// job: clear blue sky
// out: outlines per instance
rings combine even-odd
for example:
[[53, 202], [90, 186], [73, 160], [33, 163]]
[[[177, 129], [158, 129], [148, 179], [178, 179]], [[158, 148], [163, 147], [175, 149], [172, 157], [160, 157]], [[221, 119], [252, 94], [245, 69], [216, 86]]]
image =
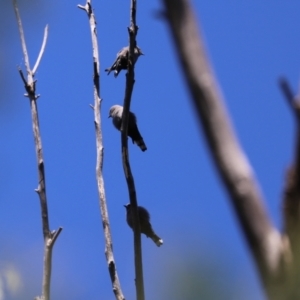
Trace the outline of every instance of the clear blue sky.
[[[264, 299], [255, 268], [227, 196], [217, 174], [191, 105], [166, 24], [154, 16], [161, 7], [160, 1], [140, 1], [138, 3], [137, 22], [139, 26], [138, 43], [145, 54], [136, 64], [136, 81], [133, 94], [131, 109], [137, 115], [139, 127], [149, 150], [144, 153], [130, 142], [130, 156], [139, 204], [147, 207], [151, 214], [153, 227], [164, 240], [164, 245], [158, 249], [151, 240], [143, 237], [144, 276], [147, 299], [195, 299], [186, 292], [194, 288], [199, 293], [210, 287], [214, 290], [200, 299], [260, 300]], [[87, 16], [75, 6], [84, 2], [75, 1], [47, 1], [36, 0], [19, 5], [32, 67], [39, 51], [45, 25], [49, 23], [49, 37], [46, 51], [37, 74], [37, 92], [41, 94], [38, 104], [46, 172], [46, 180], [51, 229], [64, 228], [54, 247], [52, 282], [52, 299], [92, 300], [101, 299], [114, 299], [104, 254], [104, 243], [95, 177], [95, 139], [93, 113], [89, 106], [93, 102], [91, 42]], [[295, 125], [293, 117], [278, 87], [278, 76], [285, 75], [296, 92], [298, 86], [300, 63], [299, 17], [300, 1], [221, 1], [194, 0], [193, 4], [205, 38], [207, 50], [238, 136], [260, 183], [269, 213], [278, 228], [282, 227], [281, 202], [285, 172], [293, 157]], [[20, 291], [14, 295], [7, 293], [4, 299], [31, 299], [41, 292], [43, 246], [39, 200], [34, 190], [37, 186], [37, 172], [29, 105], [16, 66], [20, 64], [24, 67], [19, 37], [11, 1], [4, 1], [0, 13], [0, 123], [0, 282], [6, 287], [5, 275], [9, 269], [19, 274], [22, 284]], [[132, 233], [125, 222], [125, 205], [129, 200], [121, 162], [120, 136], [107, 117], [110, 106], [123, 103], [125, 83], [125, 71], [117, 79], [104, 73], [104, 69], [110, 66], [120, 48], [128, 44], [129, 7], [130, 0], [94, 1], [95, 13], [97, 17], [101, 64], [102, 125], [105, 151], [104, 176], [116, 262], [123, 291], [127, 299], [135, 298]]]

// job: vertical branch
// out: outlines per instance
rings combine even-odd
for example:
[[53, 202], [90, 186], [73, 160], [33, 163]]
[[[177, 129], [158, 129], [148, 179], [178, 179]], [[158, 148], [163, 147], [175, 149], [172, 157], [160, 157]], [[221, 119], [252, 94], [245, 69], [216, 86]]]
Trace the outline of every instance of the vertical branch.
[[[35, 191], [38, 193], [41, 207], [42, 223], [44, 242], [44, 260], [43, 273], [42, 296], [37, 298], [35, 299], [50, 300], [50, 286], [52, 263], [52, 254], [53, 246], [62, 229], [61, 226], [58, 230], [50, 232], [49, 223], [46, 190], [45, 175], [43, 153], [39, 125], [37, 105], [37, 100], [39, 96], [35, 92], [35, 88], [36, 80], [33, 79], [34, 73], [30, 68], [29, 59], [21, 20], [16, 0], [13, 0], [13, 4], [18, 24], [25, 64], [28, 76], [26, 80], [21, 69], [19, 67], [19, 72], [27, 93], [25, 96], [29, 98], [30, 102], [32, 121], [33, 130], [35, 147], [37, 159], [38, 179], [38, 187]], [[34, 69], [36, 70], [38, 66], [45, 48], [47, 37], [46, 29], [45, 31], [43, 45]]]
[[103, 156], [104, 152], [102, 134], [100, 110], [101, 105], [100, 90], [100, 65], [98, 45], [97, 39], [96, 22], [91, 3], [91, 0], [87, 0], [86, 6], [78, 5], [78, 8], [85, 10], [89, 19], [93, 51], [93, 62], [94, 76], [93, 80], [94, 88], [94, 104], [93, 108], [94, 112], [94, 119], [96, 138], [97, 161], [96, 162], [96, 176], [99, 198], [99, 202], [103, 226], [105, 241], [105, 254], [108, 265], [109, 272], [112, 283], [114, 295], [117, 300], [125, 300], [121, 288], [114, 259], [111, 233], [110, 229], [108, 211], [107, 209], [103, 175], [102, 171], [103, 169]]
[[136, 10], [137, 0], [131, 0], [130, 19], [130, 27], [128, 28], [129, 36], [129, 58], [128, 69], [126, 75], [126, 85], [123, 109], [121, 132], [122, 158], [124, 172], [128, 188], [129, 195], [133, 218], [134, 246], [135, 275], [136, 295], [138, 300], [145, 300], [144, 291], [143, 271], [142, 260], [141, 233], [140, 229], [137, 198], [133, 175], [132, 174], [129, 159], [127, 134], [128, 130], [129, 113], [133, 88], [135, 82], [134, 63], [134, 49], [136, 46], [136, 37], [138, 28], [136, 25]]

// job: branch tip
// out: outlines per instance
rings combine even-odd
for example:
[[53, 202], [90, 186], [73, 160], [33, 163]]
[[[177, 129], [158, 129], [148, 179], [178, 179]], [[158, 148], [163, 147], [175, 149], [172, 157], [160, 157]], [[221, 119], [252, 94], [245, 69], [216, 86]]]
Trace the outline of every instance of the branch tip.
[[60, 227], [58, 229], [51, 232], [51, 243], [50, 241], [51, 246], [53, 246], [56, 240], [63, 229], [64, 228]]
[[285, 79], [287, 78], [281, 77], [279, 79], [279, 84], [282, 90], [288, 101], [293, 101], [294, 99], [294, 95], [287, 80]]
[[280, 78], [279, 79], [279, 85], [282, 91], [282, 92], [286, 99], [296, 118], [299, 123], [300, 121], [300, 103], [299, 96], [295, 96], [286, 78], [282, 77]]
[[45, 27], [44, 31], [44, 35], [42, 45], [36, 62], [34, 67], [32, 71], [32, 75], [34, 76], [37, 70], [41, 60], [44, 53], [47, 41], [48, 35], [48, 27], [49, 29], [48, 23]]
[[80, 9], [87, 11], [86, 6], [83, 6], [78, 4], [77, 7]]

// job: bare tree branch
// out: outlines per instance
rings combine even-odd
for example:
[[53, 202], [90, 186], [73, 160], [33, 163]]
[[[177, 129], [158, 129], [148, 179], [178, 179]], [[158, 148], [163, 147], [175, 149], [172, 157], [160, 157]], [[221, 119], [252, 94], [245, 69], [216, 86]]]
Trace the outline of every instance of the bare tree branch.
[[131, 0], [130, 17], [130, 27], [128, 28], [129, 38], [129, 55], [128, 70], [126, 74], [126, 85], [123, 109], [121, 133], [122, 155], [123, 167], [128, 189], [133, 218], [134, 249], [135, 277], [136, 292], [137, 300], [145, 300], [143, 272], [142, 247], [141, 234], [140, 222], [139, 224], [138, 205], [134, 181], [131, 170], [129, 160], [127, 137], [129, 114], [132, 92], [135, 81], [134, 76], [134, 49], [136, 46], [136, 37], [138, 29], [136, 25], [136, 10], [137, 0]]
[[300, 239], [299, 235], [300, 229], [300, 98], [294, 95], [289, 84], [285, 78], [281, 78], [279, 82], [280, 87], [295, 117], [297, 126], [296, 131], [295, 154], [294, 161], [287, 171], [287, 175], [285, 185], [283, 203], [283, 210], [284, 230], [288, 237], [290, 242], [293, 260], [289, 270], [289, 280], [292, 282], [289, 287], [289, 293], [294, 300], [300, 298], [300, 289], [297, 287], [300, 279]]
[[[24, 33], [20, 16], [17, 4], [17, 0], [12, 0], [13, 2], [14, 10], [16, 15], [18, 26], [20, 36], [21, 40], [21, 44], [23, 52], [25, 64], [28, 75], [29, 75], [31, 71], [30, 67], [29, 58], [26, 46]], [[33, 80], [31, 76], [31, 79], [32, 81], [29, 82], [30, 84]]]
[[288, 171], [284, 195], [284, 212], [285, 230], [289, 237], [294, 253], [300, 253], [297, 251], [300, 244], [299, 236], [300, 224], [300, 204], [300, 138], [300, 101], [293, 93], [290, 86], [285, 78], [280, 78], [279, 84], [285, 97], [287, 102], [291, 109], [294, 115], [297, 122], [295, 150], [295, 155], [294, 162]]
[[215, 163], [224, 184], [230, 196], [231, 201], [251, 251], [254, 257], [269, 295], [274, 293], [274, 286], [273, 277], [281, 271], [284, 244], [279, 233], [272, 224], [265, 209], [262, 196], [251, 167], [239, 144], [231, 125], [222, 98], [205, 52], [204, 44], [198, 31], [196, 19], [188, 0], [162, 0], [165, 10], [163, 14], [167, 19], [175, 45], [179, 60], [189, 88], [192, 102], [205, 135]]
[[292, 113], [294, 113], [296, 119], [300, 124], [300, 101], [299, 97], [295, 96], [294, 95], [291, 89], [289, 84], [286, 79], [282, 77], [282, 78], [279, 79], [279, 84], [286, 99], [288, 104], [292, 110]]
[[100, 89], [100, 64], [98, 47], [96, 26], [96, 22], [91, 3], [91, 0], [87, 0], [86, 6], [78, 5], [78, 8], [85, 10], [89, 19], [93, 50], [93, 62], [94, 76], [93, 80], [94, 86], [94, 106], [92, 106], [94, 113], [94, 119], [96, 138], [97, 159], [96, 166], [96, 175], [99, 197], [99, 202], [105, 239], [105, 253], [114, 293], [117, 300], [125, 300], [122, 291], [117, 272], [116, 265], [114, 259], [111, 232], [110, 233], [109, 217], [106, 202], [103, 174], [102, 175], [103, 165], [103, 157], [104, 151], [102, 135], [101, 120], [100, 110], [101, 106]]
[[40, 52], [35, 65], [32, 72], [33, 74], [33, 76], [36, 72], [40, 63], [42, 57], [45, 50], [47, 40], [48, 36], [48, 25], [46, 25], [44, 32], [44, 36]]
[[134, 65], [134, 49], [136, 46], [136, 37], [138, 29], [136, 22], [136, 12], [137, 0], [131, 0], [130, 19], [130, 27], [128, 28], [129, 36], [129, 57], [128, 70], [126, 74], [126, 85], [123, 109], [121, 132], [122, 158], [124, 172], [128, 188], [129, 195], [133, 218], [134, 247], [135, 273], [136, 295], [138, 300], [145, 300], [144, 291], [143, 271], [142, 258], [141, 233], [138, 211], [138, 205], [134, 180], [131, 170], [128, 151], [128, 140], [127, 136], [128, 128], [129, 113], [133, 88], [135, 82]]
[[[38, 187], [36, 190], [39, 196], [41, 208], [42, 222], [44, 242], [44, 265], [43, 272], [42, 295], [41, 297], [37, 297], [37, 299], [48, 300], [50, 299], [50, 286], [52, 263], [52, 252], [55, 241], [62, 230], [61, 226], [57, 231], [50, 232], [49, 225], [48, 211], [46, 193], [45, 175], [43, 153], [39, 125], [38, 113], [36, 101], [40, 95], [36, 95], [35, 90], [36, 80], [33, 79], [34, 73], [30, 68], [29, 60], [22, 24], [16, 0], [13, 0], [13, 4], [18, 24], [25, 64], [27, 72], [27, 81], [21, 69], [19, 67], [19, 72], [22, 80], [24, 83], [27, 94], [24, 95], [29, 98], [30, 102], [35, 146], [37, 159], [38, 175], [39, 182]], [[43, 53], [42, 51], [38, 60], [40, 60]]]

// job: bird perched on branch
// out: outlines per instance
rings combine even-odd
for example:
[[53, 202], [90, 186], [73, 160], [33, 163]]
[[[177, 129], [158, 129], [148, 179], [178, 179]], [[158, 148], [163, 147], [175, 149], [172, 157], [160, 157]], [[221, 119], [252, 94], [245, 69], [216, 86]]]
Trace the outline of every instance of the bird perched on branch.
[[[111, 71], [115, 70], [114, 71], [114, 77], [117, 77], [119, 73], [122, 69], [125, 70], [128, 68], [129, 48], [129, 46], [123, 48], [117, 53], [117, 57], [115, 61], [111, 67], [104, 70], [109, 73], [106, 74], [109, 75]], [[140, 55], [144, 55], [139, 47], [135, 46], [134, 51], [133, 64], [135, 64]]]
[[[144, 233], [146, 236], [151, 238], [158, 247], [162, 245], [163, 244], [163, 240], [159, 237], [157, 236], [152, 227], [150, 221], [150, 215], [148, 211], [143, 207], [142, 206], [138, 206], [138, 210], [140, 226], [141, 233]], [[128, 225], [133, 229], [133, 219], [131, 207], [131, 204], [124, 205], [125, 209], [126, 207], [126, 220]]]
[[[131, 138], [133, 143], [137, 144], [143, 152], [147, 150], [147, 148], [141, 135], [138, 129], [137, 124], [136, 116], [131, 112], [129, 112], [128, 129], [127, 133], [130, 138]], [[110, 108], [109, 115], [109, 117], [112, 117], [112, 120], [115, 127], [120, 131], [121, 129], [122, 121], [123, 107], [119, 105], [115, 105]]]

